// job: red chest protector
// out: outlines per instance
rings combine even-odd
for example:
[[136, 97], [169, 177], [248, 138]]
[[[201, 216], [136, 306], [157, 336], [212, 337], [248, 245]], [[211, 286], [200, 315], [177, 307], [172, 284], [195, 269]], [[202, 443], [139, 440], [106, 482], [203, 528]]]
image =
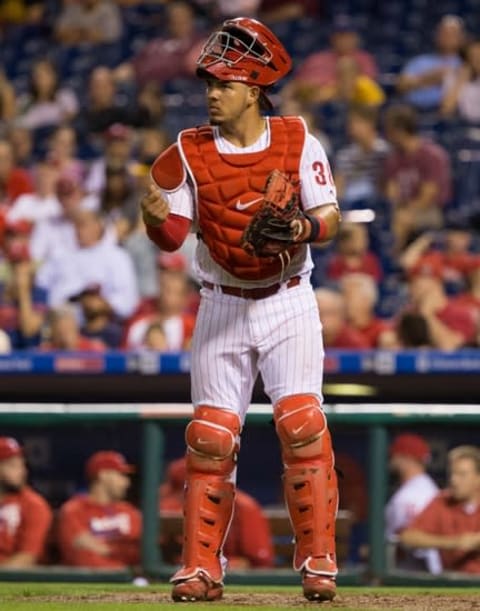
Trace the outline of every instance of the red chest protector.
[[[279, 257], [259, 258], [247, 254], [240, 245], [243, 231], [260, 204], [267, 176], [273, 169], [278, 169], [295, 180], [299, 180], [299, 167], [306, 134], [303, 122], [297, 117], [276, 117], [270, 119], [271, 138], [269, 147], [259, 152], [246, 154], [220, 154], [215, 144], [212, 127], [207, 126], [186, 130], [180, 133], [179, 143], [196, 191], [197, 209], [200, 234], [214, 260], [232, 275], [241, 279], [252, 280], [264, 279], [278, 274], [283, 267]], [[288, 249], [291, 257], [298, 247]]]

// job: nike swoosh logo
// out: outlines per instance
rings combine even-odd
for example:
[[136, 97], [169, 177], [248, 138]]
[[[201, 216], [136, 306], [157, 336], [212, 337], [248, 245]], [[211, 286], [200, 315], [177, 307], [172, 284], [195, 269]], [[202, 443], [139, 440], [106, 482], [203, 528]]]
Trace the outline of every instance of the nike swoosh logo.
[[235, 208], [240, 211], [247, 209], [254, 204], [262, 200], [263, 198], [264, 197], [260, 197], [253, 200], [247, 201], [249, 202], [241, 203], [238, 199], [235, 205]]
[[304, 428], [306, 423], [304, 423], [299, 427], [297, 428], [292, 430], [292, 432], [295, 436], [296, 435]]

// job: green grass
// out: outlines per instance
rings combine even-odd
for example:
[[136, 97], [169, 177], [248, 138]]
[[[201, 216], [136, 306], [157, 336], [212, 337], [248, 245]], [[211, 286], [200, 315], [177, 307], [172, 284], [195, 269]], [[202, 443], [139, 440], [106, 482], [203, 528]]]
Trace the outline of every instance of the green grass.
[[[476, 588], [430, 588], [426, 587], [410, 588], [390, 588], [344, 587], [340, 588], [340, 600], [334, 603], [317, 606], [304, 601], [299, 587], [259, 586], [227, 586], [226, 594], [250, 595], [273, 594], [280, 596], [280, 601], [285, 601], [285, 606], [280, 602], [274, 605], [258, 604], [249, 605], [245, 598], [243, 604], [237, 606], [231, 602], [219, 603], [174, 604], [168, 601], [169, 585], [160, 584], [142, 588], [129, 585], [75, 584], [50, 584], [0, 583], [0, 611], [55, 611], [59, 610], [72, 611], [111, 611], [127, 608], [133, 611], [195, 609], [195, 611], [229, 611], [234, 607], [243, 611], [258, 609], [267, 611], [292, 609], [294, 604], [299, 608], [316, 608], [334, 611], [363, 611], [382, 609], [374, 603], [376, 596], [398, 596], [403, 595], [418, 596], [418, 610], [423, 611], [421, 604], [422, 596], [435, 594], [438, 601], [445, 600], [446, 607], [451, 607], [451, 611], [455, 611], [455, 596], [472, 597], [472, 608], [479, 608], [474, 605], [474, 601], [478, 601], [478, 592]], [[349, 599], [358, 595], [363, 597], [371, 595], [372, 607], [366, 603], [356, 607], [342, 606], [342, 597]], [[114, 601], [108, 602], [101, 600], [102, 596], [113, 597], [121, 594], [130, 595], [136, 599], [129, 602]], [[387, 611], [401, 611], [401, 607], [389, 605]], [[62, 602], [62, 597], [70, 599]]]

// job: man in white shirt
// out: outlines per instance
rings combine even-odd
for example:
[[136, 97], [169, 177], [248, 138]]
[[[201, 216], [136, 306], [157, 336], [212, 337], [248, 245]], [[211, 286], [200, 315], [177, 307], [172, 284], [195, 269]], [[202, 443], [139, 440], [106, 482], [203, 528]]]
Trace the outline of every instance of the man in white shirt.
[[50, 307], [57, 307], [63, 305], [73, 296], [78, 294], [91, 284], [98, 284], [103, 295], [119, 318], [126, 318], [132, 314], [138, 302], [138, 291], [133, 264], [127, 252], [122, 248], [105, 239], [103, 224], [98, 214], [93, 211], [78, 211], [73, 221], [77, 245], [75, 249], [56, 254], [39, 268], [37, 279], [38, 285], [48, 290], [48, 302]]
[[[385, 510], [385, 538], [390, 541], [396, 541], [397, 535], [409, 525], [412, 521], [430, 502], [437, 494], [439, 489], [435, 482], [426, 472], [426, 467], [430, 460], [431, 455], [428, 443], [420, 435], [405, 433], [396, 437], [389, 448], [390, 459], [389, 468], [399, 477], [400, 485], [387, 504]], [[416, 551], [412, 554], [407, 554], [403, 549], [398, 551], [401, 558], [397, 559], [401, 568], [417, 569], [423, 565], [432, 573], [437, 574], [442, 570], [441, 561], [437, 550], [429, 549]]]

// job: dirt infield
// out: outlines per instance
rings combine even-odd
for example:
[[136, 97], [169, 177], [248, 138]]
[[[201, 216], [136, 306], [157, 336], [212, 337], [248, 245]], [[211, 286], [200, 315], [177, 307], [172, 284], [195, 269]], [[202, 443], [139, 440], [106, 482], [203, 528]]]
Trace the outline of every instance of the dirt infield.
[[[303, 599], [300, 595], [288, 594], [232, 592], [227, 591], [222, 601], [207, 605], [213, 610], [217, 607], [239, 608], [246, 607], [274, 607], [282, 609], [293, 608], [310, 608], [315, 607], [326, 610], [347, 609], [357, 610], [420, 611], [463, 611], [480, 610], [480, 597], [473, 595], [448, 595], [431, 593], [401, 594], [393, 595], [369, 592], [364, 594], [339, 594], [335, 601], [318, 606]], [[172, 603], [169, 594], [165, 592], [138, 592], [99, 593], [79, 594], [71, 595], [65, 594], [38, 596], [30, 596], [22, 599], [30, 603], [58, 603], [62, 604], [83, 603], [149, 604], [156, 603], [161, 605]], [[17, 601], [21, 601], [22, 597], [17, 597]], [[185, 608], [178, 605], [179, 609]]]

